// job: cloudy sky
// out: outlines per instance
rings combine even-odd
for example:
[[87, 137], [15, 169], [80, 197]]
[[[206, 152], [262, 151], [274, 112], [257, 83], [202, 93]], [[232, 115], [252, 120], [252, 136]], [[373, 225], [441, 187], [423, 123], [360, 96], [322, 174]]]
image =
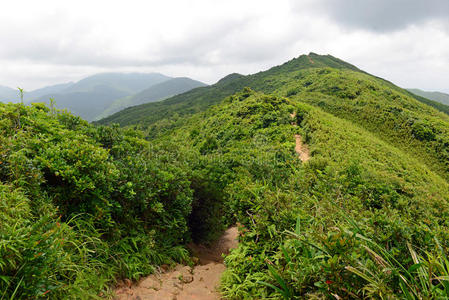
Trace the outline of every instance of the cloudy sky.
[[263, 70], [305, 53], [331, 54], [358, 66], [366, 71], [389, 80], [403, 87], [416, 87], [428, 90], [449, 91], [449, 0], [443, 0], [236, 0], [166, 0], [162, 1], [138, 0], [63, 0], [2, 1], [0, 5], [0, 84], [13, 87], [20, 86], [29, 90], [52, 84], [78, 80], [85, 76], [99, 72], [146, 72], [155, 71], [174, 76], [185, 76], [211, 83], [232, 72], [247, 74]]

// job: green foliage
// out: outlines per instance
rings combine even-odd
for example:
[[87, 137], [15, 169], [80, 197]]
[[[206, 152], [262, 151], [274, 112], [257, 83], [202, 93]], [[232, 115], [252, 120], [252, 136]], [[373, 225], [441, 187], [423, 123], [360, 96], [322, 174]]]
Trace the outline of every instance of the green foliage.
[[235, 93], [241, 90], [245, 87], [249, 87], [256, 90], [270, 93], [282, 87], [287, 82], [283, 81], [285, 75], [306, 68], [317, 68], [330, 67], [339, 69], [346, 68], [353, 70], [358, 70], [356, 67], [329, 55], [323, 56], [312, 53], [308, 55], [302, 55], [280, 66], [275, 67], [267, 71], [245, 76], [238, 74], [231, 74], [222, 79], [215, 84], [207, 87], [197, 88], [182, 94], [174, 96], [164, 101], [153, 103], [149, 103], [128, 108], [113, 115], [98, 121], [98, 124], [109, 124], [118, 123], [123, 126], [138, 124], [145, 128], [156, 126], [156, 132], [161, 131], [154, 123], [161, 121], [167, 123], [170, 127], [183, 122], [183, 116], [189, 116], [195, 113], [203, 111], [207, 109], [212, 105], [219, 103], [222, 99]]
[[[117, 277], [137, 278], [152, 271], [155, 265], [189, 259], [184, 244], [190, 241], [213, 242], [229, 224], [239, 223], [239, 246], [225, 258], [227, 268], [222, 278], [221, 293], [227, 299], [350, 298], [443, 298], [447, 296], [447, 255], [449, 247], [449, 117], [424, 104], [417, 98], [386, 81], [369, 75], [333, 57], [309, 54], [263, 72], [248, 76], [232, 74], [212, 86], [193, 90], [165, 101], [126, 110], [102, 122], [116, 121], [144, 129], [144, 134], [129, 128], [94, 126], [66, 113], [52, 113], [44, 106], [0, 105], [0, 178], [6, 203], [1, 205], [7, 227], [0, 229], [3, 239], [13, 237], [0, 254], [0, 266], [10, 274], [1, 278], [6, 297], [21, 295], [35, 297], [47, 292], [67, 297], [106, 294], [108, 285]], [[63, 234], [72, 240], [60, 247], [41, 248], [51, 254], [44, 258], [26, 250], [32, 242], [47, 236], [56, 245]], [[302, 162], [295, 151], [295, 135], [300, 135], [310, 151], [310, 160]], [[46, 271], [25, 287], [24, 283], [35, 270], [26, 268], [38, 259], [44, 270], [54, 270], [53, 275]], [[32, 232], [33, 240], [21, 238], [28, 232]], [[94, 276], [100, 278], [100, 284], [92, 285]]]
[[[338, 118], [302, 102], [295, 98], [291, 99], [261, 94], [247, 89], [226, 99], [220, 104], [185, 121], [183, 126], [162, 138], [164, 142], [169, 139], [191, 157], [189, 168], [214, 169], [213, 176], [203, 176], [194, 188], [195, 192], [207, 183], [209, 198], [224, 201], [221, 215], [201, 213], [201, 219], [206, 221], [210, 232], [220, 230], [220, 220], [225, 216], [227, 220], [235, 219], [242, 224], [239, 249], [232, 252], [226, 259], [227, 269], [222, 280], [222, 294], [229, 299], [309, 297], [365, 297], [365, 281], [346, 268], [373, 259], [364, 246], [365, 240], [355, 237], [354, 233], [362, 233], [379, 245], [386, 245], [389, 254], [399, 263], [408, 268], [411, 264], [407, 242], [431, 254], [435, 248], [434, 237], [446, 242], [449, 233], [446, 222], [449, 185], [445, 179], [409, 154], [383, 140], [363, 127], [347, 120]], [[308, 163], [300, 163], [294, 151], [294, 134], [301, 134], [311, 150], [312, 158]], [[390, 279], [383, 283], [389, 295], [403, 293], [398, 282]], [[290, 114], [294, 111], [296, 126], [292, 126]], [[326, 70], [323, 74], [332, 74], [335, 70]], [[338, 94], [340, 98], [346, 99], [348, 94]], [[449, 245], [444, 242], [441, 249], [446, 249]], [[323, 88], [321, 92], [334, 93]]]
[[31, 298], [50, 296], [54, 298], [78, 297], [87, 298], [109, 293], [110, 284], [117, 278], [124, 277], [136, 279], [143, 275], [153, 272], [155, 265], [188, 260], [187, 252], [178, 247], [189, 240], [187, 224], [191, 209], [192, 191], [184, 171], [174, 163], [169, 163], [172, 155], [160, 149], [152, 148], [137, 132], [117, 128], [94, 127], [79, 118], [63, 112], [51, 111], [41, 103], [30, 107], [11, 105], [0, 105], [0, 181], [0, 210], [0, 264], [1, 272], [0, 289], [4, 298], [16, 297]]

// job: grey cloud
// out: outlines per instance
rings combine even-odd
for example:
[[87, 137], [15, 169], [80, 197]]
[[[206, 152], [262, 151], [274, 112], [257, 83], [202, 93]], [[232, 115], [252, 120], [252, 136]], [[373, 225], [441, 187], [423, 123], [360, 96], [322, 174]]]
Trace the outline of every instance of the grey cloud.
[[[403, 29], [412, 24], [421, 24], [428, 21], [438, 20], [439, 21], [448, 21], [449, 15], [449, 0], [315, 0], [312, 5], [318, 13], [324, 13], [329, 16], [335, 21], [344, 27], [357, 28], [378, 32], [389, 32]], [[295, 10], [300, 11], [304, 7], [295, 1], [293, 4]]]

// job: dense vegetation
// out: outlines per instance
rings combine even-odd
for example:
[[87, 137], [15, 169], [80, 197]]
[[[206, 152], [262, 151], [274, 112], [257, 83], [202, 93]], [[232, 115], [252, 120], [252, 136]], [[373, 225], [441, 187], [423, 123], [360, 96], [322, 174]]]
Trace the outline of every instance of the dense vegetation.
[[[445, 257], [449, 249], [449, 116], [427, 105], [422, 99], [333, 57], [311, 54], [305, 55], [267, 71], [247, 76], [232, 74], [212, 86], [199, 88], [163, 101], [129, 108], [99, 123], [119, 122], [128, 128], [94, 126], [68, 114], [41, 106], [1, 105], [0, 177], [1, 181], [0, 264], [0, 288], [6, 297], [91, 297], [109, 295], [108, 287], [118, 278], [138, 278], [153, 271], [154, 266], [177, 261], [188, 262], [189, 256], [183, 245], [192, 240], [207, 243], [217, 238], [228, 225], [239, 223], [240, 245], [226, 259], [227, 270], [222, 278], [221, 293], [228, 299], [296, 298], [405, 298], [412, 299], [449, 298], [449, 260]], [[311, 159], [303, 163], [295, 152], [294, 134], [301, 134], [311, 151]]]
[[[400, 292], [401, 281], [398, 273], [384, 274], [376, 264], [376, 258], [364, 247], [383, 246], [391, 257], [402, 265], [411, 266], [412, 262], [407, 242], [424, 251], [438, 250], [437, 239], [446, 250], [449, 231], [447, 226], [449, 187], [447, 182], [419, 161], [383, 141], [363, 128], [292, 99], [260, 94], [247, 90], [224, 100], [222, 104], [189, 120], [186, 125], [169, 135], [177, 145], [185, 145], [184, 152], [195, 153], [208, 161], [210, 186], [216, 186], [217, 200], [224, 199], [224, 215], [230, 215], [242, 225], [239, 249], [226, 258], [228, 269], [223, 279], [222, 290], [225, 296], [233, 299], [281, 297], [283, 292], [296, 297], [318, 297], [336, 295], [349, 298], [352, 294], [371, 296], [392, 296]], [[296, 156], [293, 137], [296, 132], [304, 135], [312, 150], [313, 158], [304, 165]], [[364, 269], [372, 278], [372, 287], [348, 268]], [[296, 111], [296, 119], [292, 120], [289, 115]], [[279, 286], [283, 291], [278, 291], [269, 285]], [[291, 121], [299, 123], [299, 127], [292, 126]], [[218, 202], [208, 199], [211, 206]]]
[[175, 164], [166, 164], [165, 160], [170, 157], [165, 151], [152, 148], [134, 132], [129, 130], [123, 131], [116, 127], [94, 127], [79, 118], [38, 105], [30, 107], [9, 104], [0, 106], [0, 140], [0, 210], [0, 289], [2, 298], [33, 298], [45, 296], [52, 298], [88, 298], [107, 293], [115, 278], [123, 277], [136, 279], [142, 274], [151, 273], [154, 265], [187, 259], [187, 250], [176, 246], [188, 242], [187, 225], [192, 199], [192, 194], [185, 172]]

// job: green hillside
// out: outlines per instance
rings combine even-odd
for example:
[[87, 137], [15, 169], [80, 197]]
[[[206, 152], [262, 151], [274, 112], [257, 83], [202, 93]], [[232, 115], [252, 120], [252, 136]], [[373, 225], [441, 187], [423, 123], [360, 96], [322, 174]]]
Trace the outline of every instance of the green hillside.
[[189, 239], [187, 220], [191, 209], [192, 195], [186, 173], [175, 163], [168, 165], [163, 161], [170, 157], [167, 152], [153, 148], [135, 132], [118, 128], [94, 127], [78, 117], [37, 104], [31, 106], [0, 104], [0, 285], [1, 297], [7, 299], [93, 299], [111, 295], [111, 286], [120, 278], [138, 279], [140, 275], [152, 273], [157, 265], [188, 261], [187, 251], [183, 246]]
[[[128, 108], [92, 125], [67, 113], [36, 104], [32, 106], [0, 104], [0, 271], [0, 289], [7, 298], [79, 298], [112, 297], [111, 288], [117, 280], [127, 278], [135, 280], [152, 273], [161, 265], [180, 263], [193, 264], [186, 246], [189, 242], [212, 243], [229, 225], [238, 224], [240, 245], [225, 258], [226, 270], [221, 279], [220, 294], [226, 299], [443, 299], [449, 298], [449, 115], [426, 104], [426, 100], [329, 55], [323, 56], [311, 53], [266, 71], [251, 75], [231, 74], [211, 86], [197, 88], [162, 101]], [[310, 159], [302, 161], [297, 153], [298, 143], [294, 135], [301, 137], [300, 147], [308, 147]]]
[[97, 122], [101, 124], [118, 123], [123, 126], [135, 124], [152, 136], [156, 136], [170, 129], [182, 125], [186, 116], [202, 111], [246, 86], [255, 90], [296, 99], [318, 107], [339, 117], [356, 123], [381, 138], [420, 157], [431, 168], [445, 178], [449, 178], [449, 160], [447, 128], [448, 116], [426, 105], [422, 98], [398, 87], [389, 82], [361, 71], [355, 67], [330, 56], [322, 56], [315, 54], [304, 55], [264, 72], [246, 76], [235, 74], [224, 78], [214, 85], [196, 89], [160, 102], [131, 107]]
[[145, 103], [159, 101], [172, 96], [186, 92], [196, 87], [207, 86], [203, 83], [186, 77], [181, 77], [177, 78], [173, 78], [158, 84], [153, 85], [146, 89], [136, 94], [119, 99], [115, 101], [105, 110], [94, 119], [98, 120], [106, 117], [125, 108]]
[[199, 111], [203, 111], [212, 105], [218, 103], [225, 97], [235, 93], [243, 88], [247, 86], [259, 91], [269, 92], [273, 92], [284, 83], [281, 81], [277, 80], [278, 75], [293, 72], [305, 68], [316, 68], [330, 66], [334, 68], [346, 68], [354, 70], [358, 70], [356, 67], [329, 55], [322, 56], [312, 53], [308, 55], [303, 55], [281, 65], [264, 72], [260, 72], [256, 74], [245, 76], [238, 74], [230, 74], [213, 85], [206, 87], [194, 89], [188, 92], [173, 97], [161, 102], [155, 103], [150, 103], [138, 106], [128, 108], [109, 117], [98, 121], [99, 124], [107, 124], [118, 123], [123, 126], [138, 123], [148, 125], [162, 119], [167, 119], [173, 116], [179, 116], [190, 115]]
[[[194, 211], [196, 217], [191, 226], [197, 237], [209, 237], [221, 229], [223, 213], [227, 222], [238, 221], [241, 225], [240, 247], [225, 259], [228, 269], [222, 279], [222, 291], [224, 296], [231, 299], [258, 298], [281, 298], [282, 292], [300, 298], [329, 297], [333, 294], [346, 298], [354, 294], [362, 296], [362, 290], [367, 297], [390, 296], [400, 293], [400, 278], [398, 273], [384, 274], [376, 261], [364, 247], [386, 247], [388, 255], [398, 263], [390, 268], [411, 264], [407, 241], [419, 249], [438, 250], [434, 237], [444, 244], [449, 231], [446, 225], [449, 183], [411, 154], [404, 152], [354, 123], [334, 116], [299, 100], [267, 95], [247, 90], [228, 98], [221, 104], [186, 121], [185, 125], [161, 139], [167, 140], [191, 158], [187, 164], [202, 175], [202, 188], [208, 188], [200, 199], [203, 206]], [[302, 164], [294, 151], [294, 134], [302, 134], [311, 149], [312, 159]], [[355, 272], [348, 271], [348, 267], [356, 268], [372, 280], [373, 288]], [[289, 116], [292, 112], [297, 113], [294, 120]], [[281, 292], [269, 285], [281, 287]], [[291, 121], [300, 125], [292, 127]]]
[[[188, 92], [178, 95], [157, 103], [150, 103], [128, 108], [113, 115], [97, 121], [98, 124], [110, 124], [117, 123], [123, 126], [138, 124], [145, 126], [151, 125], [162, 119], [166, 121], [170, 119], [176, 119], [180, 116], [190, 115], [197, 112], [202, 111], [219, 102], [225, 97], [237, 92], [246, 87], [250, 87], [255, 90], [267, 93], [272, 93], [288, 81], [295, 80], [296, 72], [301, 69], [330, 67], [336, 69], [343, 69], [350, 70], [361, 73], [367, 74], [354, 66], [330, 55], [319, 55], [311, 52], [309, 55], [302, 55], [287, 62], [279, 66], [274, 67], [269, 70], [246, 76], [234, 73], [225, 77], [213, 85], [203, 88], [194, 89]], [[372, 76], [371, 78], [394, 90], [399, 91], [419, 101], [432, 106], [441, 111], [449, 114], [449, 108], [404, 90], [381, 78]], [[284, 78], [283, 81], [278, 79], [280, 74]]]

